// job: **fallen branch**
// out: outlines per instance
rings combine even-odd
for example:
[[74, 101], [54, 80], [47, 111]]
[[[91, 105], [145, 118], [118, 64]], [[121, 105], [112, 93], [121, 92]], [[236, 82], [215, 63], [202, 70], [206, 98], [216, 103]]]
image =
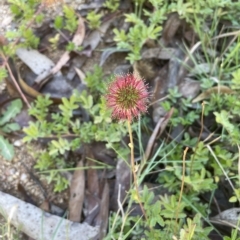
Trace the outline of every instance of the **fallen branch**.
[[31, 204], [27, 203], [12, 196], [6, 193], [0, 192], [0, 210], [2, 214], [6, 219], [6, 220], [26, 234], [30, 237], [37, 239], [47, 239], [51, 240], [55, 239], [60, 240], [67, 240], [65, 239], [74, 240], [87, 240], [95, 238], [98, 234], [99, 230], [97, 227], [92, 227], [85, 223], [82, 224], [70, 221], [62, 218], [43, 211], [37, 207]]

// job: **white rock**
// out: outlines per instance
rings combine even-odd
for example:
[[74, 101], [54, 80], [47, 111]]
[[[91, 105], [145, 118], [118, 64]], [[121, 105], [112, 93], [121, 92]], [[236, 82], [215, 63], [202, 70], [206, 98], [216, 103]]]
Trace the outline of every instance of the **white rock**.
[[47, 239], [67, 240], [65, 239], [74, 240], [87, 240], [95, 238], [98, 234], [99, 230], [97, 227], [92, 227], [85, 223], [82, 224], [73, 222], [54, 215], [49, 214], [34, 206], [32, 204], [26, 203], [8, 194], [0, 192], [0, 205], [2, 214], [6, 217], [9, 222], [22, 231], [30, 237], [38, 240], [42, 239], [49, 240]]

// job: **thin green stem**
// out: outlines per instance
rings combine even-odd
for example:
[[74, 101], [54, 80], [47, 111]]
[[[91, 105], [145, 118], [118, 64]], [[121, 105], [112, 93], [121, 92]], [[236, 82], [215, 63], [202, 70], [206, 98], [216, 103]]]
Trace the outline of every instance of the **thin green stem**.
[[143, 214], [146, 220], [147, 220], [146, 212], [145, 211], [141, 202], [139, 193], [138, 188], [137, 178], [135, 170], [134, 152], [134, 146], [132, 133], [131, 122], [130, 120], [127, 120], [128, 129], [130, 141], [129, 146], [131, 150], [131, 165], [133, 177], [134, 187], [135, 185], [137, 199], [140, 206]]

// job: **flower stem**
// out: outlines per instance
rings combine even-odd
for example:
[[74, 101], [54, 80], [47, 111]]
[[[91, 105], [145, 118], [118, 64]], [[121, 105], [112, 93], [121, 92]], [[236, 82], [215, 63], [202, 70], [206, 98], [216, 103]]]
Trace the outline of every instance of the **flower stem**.
[[132, 133], [131, 122], [130, 120], [127, 120], [128, 130], [129, 134], [130, 142], [129, 146], [131, 150], [131, 165], [133, 177], [134, 187], [135, 185], [137, 199], [143, 214], [146, 220], [147, 220], [146, 212], [145, 211], [143, 207], [142, 202], [141, 202], [139, 193], [138, 188], [137, 178], [135, 170], [134, 152], [134, 146]]

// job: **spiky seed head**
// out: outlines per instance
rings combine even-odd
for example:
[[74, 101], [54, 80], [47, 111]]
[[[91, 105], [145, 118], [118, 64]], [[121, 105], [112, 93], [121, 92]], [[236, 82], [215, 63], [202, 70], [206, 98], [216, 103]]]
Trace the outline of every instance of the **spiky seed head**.
[[147, 106], [149, 94], [145, 83], [142, 79], [137, 77], [132, 74], [125, 75], [120, 75], [116, 76], [112, 83], [110, 83], [106, 97], [108, 107], [112, 109], [112, 117], [119, 120], [127, 120], [131, 121], [140, 114], [147, 112]]

